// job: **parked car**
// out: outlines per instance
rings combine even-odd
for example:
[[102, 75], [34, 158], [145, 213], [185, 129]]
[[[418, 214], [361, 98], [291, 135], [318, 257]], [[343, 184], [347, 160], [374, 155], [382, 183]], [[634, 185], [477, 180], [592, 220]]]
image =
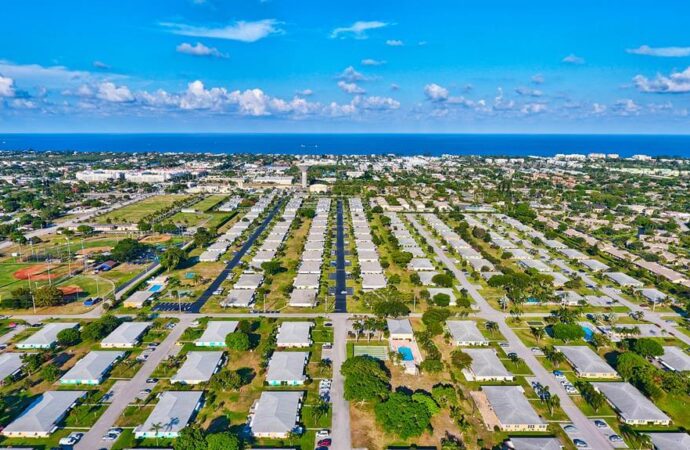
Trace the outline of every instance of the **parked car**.
[[326, 429], [322, 429], [324, 430], [319, 430], [316, 435], [316, 438], [319, 439], [324, 439], [329, 437], [330, 435], [330, 431]]
[[319, 441], [318, 441], [317, 445], [320, 447], [330, 447], [332, 443], [332, 441], [330, 438], [326, 438]]
[[620, 436], [616, 434], [612, 434], [614, 435], [609, 436], [609, 440], [613, 443], [620, 443], [624, 442], [623, 438]]
[[579, 439], [574, 439], [573, 442], [577, 448], [584, 448], [588, 447], [588, 444], [586, 442], [586, 441]]
[[594, 423], [597, 428], [607, 428], [608, 426], [608, 424], [604, 421], [600, 419], [596, 419], [595, 421], [594, 419]]
[[72, 432], [67, 436], [60, 439], [58, 443], [63, 446], [73, 446], [78, 443], [83, 436], [84, 434], [80, 432]]

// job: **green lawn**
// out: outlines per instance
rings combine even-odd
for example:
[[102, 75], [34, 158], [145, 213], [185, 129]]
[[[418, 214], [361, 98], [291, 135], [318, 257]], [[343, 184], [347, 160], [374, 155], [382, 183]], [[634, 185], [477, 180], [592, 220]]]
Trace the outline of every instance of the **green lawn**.
[[166, 194], [164, 195], [157, 195], [123, 207], [110, 212], [97, 218], [97, 222], [102, 223], [136, 223], [149, 214], [154, 213], [170, 206], [175, 202], [179, 200], [189, 199], [189, 195], [178, 195]]

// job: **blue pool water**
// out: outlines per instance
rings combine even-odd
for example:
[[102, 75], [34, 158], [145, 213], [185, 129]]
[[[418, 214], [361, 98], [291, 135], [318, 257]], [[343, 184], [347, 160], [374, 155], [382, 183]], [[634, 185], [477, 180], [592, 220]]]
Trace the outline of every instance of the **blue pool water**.
[[402, 359], [405, 361], [413, 361], [414, 359], [413, 353], [409, 347], [398, 347], [398, 352], [402, 355]]
[[538, 299], [533, 297], [529, 297], [526, 301], [526, 303], [531, 304], [536, 304], [540, 303]]
[[163, 288], [163, 286], [158, 284], [154, 285], [152, 285], [149, 289], [149, 291], [155, 293], [161, 291]]
[[584, 326], [580, 327], [582, 328], [585, 334], [585, 340], [590, 341], [593, 336], [593, 331], [588, 327]]

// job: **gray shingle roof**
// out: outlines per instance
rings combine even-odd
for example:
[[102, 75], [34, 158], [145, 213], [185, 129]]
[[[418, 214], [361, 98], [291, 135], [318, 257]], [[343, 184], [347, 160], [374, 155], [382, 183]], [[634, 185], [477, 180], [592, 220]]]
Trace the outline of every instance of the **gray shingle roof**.
[[227, 335], [235, 331], [239, 322], [235, 321], [209, 321], [202, 335], [201, 337], [194, 342], [198, 345], [201, 343], [218, 342], [225, 342]]
[[251, 421], [250, 426], [254, 434], [287, 434], [294, 428], [297, 422], [303, 392], [262, 392], [257, 405], [255, 413]]
[[313, 326], [313, 322], [305, 321], [285, 321], [280, 326], [276, 338], [277, 346], [310, 345], [310, 331]]
[[472, 349], [471, 348], [462, 350], [466, 353], [471, 356], [472, 360], [471, 369], [475, 376], [484, 377], [505, 377], [512, 376], [512, 373], [507, 370], [498, 357], [494, 349]]
[[275, 351], [269, 362], [266, 377], [266, 382], [303, 381], [307, 378], [304, 374], [304, 369], [309, 356], [308, 352], [289, 352]]
[[585, 373], [612, 374], [617, 375], [617, 372], [610, 366], [597, 354], [588, 346], [557, 346], [556, 348], [563, 353], [571, 364], [575, 367], [578, 372]]
[[188, 423], [201, 399], [203, 391], [166, 391], [161, 394], [159, 401], [145, 422], [140, 426], [135, 429], [135, 433], [150, 432], [154, 431], [153, 424], [161, 424], [162, 426], [160, 433], [180, 432]]
[[223, 352], [209, 351], [192, 351], [187, 354], [187, 358], [176, 374], [171, 379], [171, 383], [180, 382], [184, 383], [195, 382], [205, 382], [209, 380], [214, 373], [221, 362], [223, 356]]
[[100, 380], [115, 362], [124, 356], [124, 352], [116, 351], [91, 351], [74, 365], [70, 370], [61, 377], [60, 382], [65, 383], [71, 381], [77, 381]]
[[102, 346], [114, 346], [131, 344], [132, 345], [136, 343], [139, 338], [148, 328], [151, 324], [151, 322], [125, 322], [121, 324], [100, 342]]
[[21, 432], [32, 433], [49, 433], [78, 399], [86, 395], [86, 391], [47, 391], [41, 395], [30, 405], [15, 420], [5, 427], [3, 433]]
[[591, 384], [605, 395], [611, 404], [612, 403], [619, 412], [622, 418], [626, 420], [655, 421], [665, 421], [671, 419], [665, 414], [633, 386], [626, 382], [596, 382]]
[[482, 389], [486, 395], [495, 413], [502, 425], [528, 425], [543, 424], [544, 422], [538, 415], [524, 395], [523, 389], [518, 386], [482, 386]]

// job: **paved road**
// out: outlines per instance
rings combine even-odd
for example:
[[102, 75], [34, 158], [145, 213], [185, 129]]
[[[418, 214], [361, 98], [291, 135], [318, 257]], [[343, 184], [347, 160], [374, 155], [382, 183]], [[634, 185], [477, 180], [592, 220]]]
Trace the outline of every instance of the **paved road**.
[[236, 252], [223, 270], [202, 294], [192, 303], [186, 302], [179, 305], [175, 302], [158, 303], [153, 309], [155, 311], [177, 311], [181, 310], [188, 313], [199, 313], [204, 305], [214, 294], [213, 294], [231, 274], [233, 270], [240, 262], [242, 258], [254, 243], [274, 217], [285, 201], [284, 199], [278, 202], [259, 226], [255, 229], [247, 240], [237, 252]]
[[176, 343], [194, 319], [190, 317], [182, 316], [179, 323], [174, 327], [168, 335], [151, 354], [147, 360], [132, 379], [128, 381], [118, 381], [114, 387], [117, 393], [109, 407], [75, 447], [75, 450], [91, 450], [103, 448], [109, 448], [113, 445], [113, 441], [103, 441], [102, 438], [105, 434], [115, 423], [126, 407], [134, 402], [140, 391], [147, 387], [146, 381], [157, 367], [174, 349]]
[[620, 295], [620, 290], [608, 287], [602, 287], [601, 291], [605, 294], [634, 311], [644, 313], [644, 319], [647, 321], [655, 324], [668, 333], [682, 341], [686, 344], [690, 345], [690, 337], [678, 330], [671, 324], [665, 321], [661, 316], [663, 314], [668, 315], [668, 313], [658, 313], [642, 307], [626, 299]]
[[343, 313], [347, 311], [347, 296], [346, 273], [344, 231], [343, 204], [343, 200], [338, 200], [337, 205], [336, 228], [336, 248], [335, 299], [334, 312], [339, 313]]
[[332, 407], [333, 411], [332, 416], [332, 424], [331, 435], [333, 443], [332, 450], [349, 450], [352, 448], [351, 441], [349, 402], [344, 399], [344, 379], [340, 372], [340, 368], [346, 357], [347, 323], [349, 314], [337, 314], [331, 314], [331, 319], [333, 323], [334, 337], [334, 342], [332, 354], [333, 360], [332, 359], [333, 379], [331, 389]]
[[463, 272], [458, 269], [454, 262], [442, 249], [436, 240], [426, 228], [412, 215], [407, 215], [408, 219], [433, 248], [439, 260], [448, 267], [480, 308], [478, 316], [497, 323], [501, 332], [508, 342], [511, 350], [524, 360], [535, 376], [543, 385], [548, 386], [552, 394], [557, 394], [561, 400], [561, 407], [576, 427], [588, 436], [588, 444], [596, 449], [613, 449], [611, 443], [600, 434], [594, 425], [574, 403], [554, 376], [545, 369], [530, 350], [507, 324], [505, 314], [492, 308], [488, 302], [481, 296], [475, 287], [467, 278]]

